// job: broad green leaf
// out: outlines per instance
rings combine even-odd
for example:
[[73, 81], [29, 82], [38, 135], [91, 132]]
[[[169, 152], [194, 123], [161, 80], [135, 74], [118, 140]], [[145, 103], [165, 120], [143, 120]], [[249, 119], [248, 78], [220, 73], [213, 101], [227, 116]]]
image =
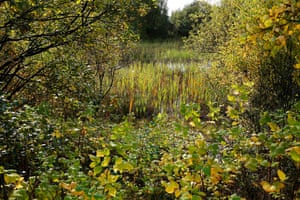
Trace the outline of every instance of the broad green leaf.
[[255, 158], [251, 158], [245, 163], [245, 167], [251, 170], [252, 171], [256, 171], [258, 166], [258, 162]]
[[202, 200], [203, 198], [202, 197], [197, 195], [193, 195], [192, 198], [192, 200]]
[[[98, 165], [94, 167], [94, 176], [98, 175], [102, 170], [103, 169], [102, 166]], [[93, 168], [92, 166], [91, 168]]]
[[230, 196], [229, 200], [241, 200], [241, 197], [237, 196], [239, 195], [234, 194]]
[[89, 157], [91, 161], [98, 163], [100, 162], [100, 158], [93, 155], [89, 154]]
[[206, 166], [202, 168], [203, 173], [207, 176], [210, 177], [211, 175], [211, 167], [210, 166]]

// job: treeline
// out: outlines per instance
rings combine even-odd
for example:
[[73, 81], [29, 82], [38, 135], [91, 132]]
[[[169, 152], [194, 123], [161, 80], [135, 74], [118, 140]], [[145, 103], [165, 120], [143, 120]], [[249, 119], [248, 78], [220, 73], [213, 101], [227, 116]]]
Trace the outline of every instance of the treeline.
[[182, 37], [187, 37], [190, 31], [192, 30], [200, 24], [209, 21], [213, 6], [204, 1], [195, 1], [189, 5], [186, 6], [181, 10], [172, 11], [171, 16], [168, 16], [168, 9], [166, 0], [160, 0], [158, 1], [145, 1], [148, 6], [148, 12], [144, 15], [137, 18], [132, 24], [134, 28], [140, 35], [141, 39], [146, 40], [179, 39]]

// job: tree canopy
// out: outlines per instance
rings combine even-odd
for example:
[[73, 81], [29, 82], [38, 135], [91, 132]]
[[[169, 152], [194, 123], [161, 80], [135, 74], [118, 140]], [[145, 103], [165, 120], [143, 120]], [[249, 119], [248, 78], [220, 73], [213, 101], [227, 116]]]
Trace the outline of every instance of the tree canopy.
[[[120, 49], [125, 47], [128, 40], [132, 39], [133, 33], [130, 31], [128, 23], [130, 17], [127, 12], [135, 13], [139, 13], [139, 7], [143, 4], [126, 0], [114, 1], [80, 0], [75, 1], [63, 0], [39, 1], [28, 0], [24, 1], [13, 0], [13, 1], [0, 1], [0, 18], [2, 19], [0, 23], [0, 55], [2, 59], [0, 63], [0, 91], [7, 93], [12, 96], [24, 88], [24, 86], [33, 81], [34, 78], [40, 77], [34, 81], [40, 81], [48, 69], [56, 69], [60, 64], [66, 65], [65, 54], [71, 49], [86, 50], [94, 48], [97, 53], [103, 52], [108, 55], [112, 49]], [[80, 63], [86, 66], [88, 59], [77, 58], [73, 58], [73, 63]], [[97, 35], [97, 38], [91, 39], [90, 35]], [[111, 58], [106, 57], [107, 61]]]
[[198, 26], [203, 23], [210, 21], [211, 5], [204, 1], [194, 1], [194, 2], [186, 6], [181, 10], [174, 11], [171, 16], [170, 20], [173, 25], [174, 25], [174, 29], [175, 35], [177, 35], [181, 37], [188, 36], [190, 31], [194, 29], [194, 27]]

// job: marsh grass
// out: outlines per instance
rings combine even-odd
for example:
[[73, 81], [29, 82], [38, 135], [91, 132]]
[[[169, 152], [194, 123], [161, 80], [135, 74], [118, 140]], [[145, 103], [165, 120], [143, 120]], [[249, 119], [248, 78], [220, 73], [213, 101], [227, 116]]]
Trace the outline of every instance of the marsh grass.
[[139, 62], [139, 61], [147, 63], [160, 62], [166, 63], [167, 62], [179, 63], [196, 62], [203, 62], [204, 58], [205, 58], [209, 55], [202, 54], [200, 55], [196, 53], [193, 50], [185, 48], [184, 47], [183, 43], [180, 41], [166, 41], [164, 42], [143, 42], [137, 45], [134, 51], [133, 60]]
[[140, 62], [132, 64], [129, 68], [125, 68], [118, 71], [116, 80], [111, 92], [115, 96], [119, 97], [122, 113], [129, 113], [134, 112], [137, 116], [146, 117], [150, 117], [154, 114], [161, 113], [178, 114], [180, 109], [180, 105], [190, 103], [202, 103], [215, 100], [217, 98], [212, 91], [215, 90], [207, 75], [208, 69], [196, 63], [192, 63], [177, 65], [158, 63], [143, 63]]
[[207, 102], [218, 102], [218, 99], [226, 96], [226, 91], [220, 87], [216, 79], [220, 79], [215, 74], [220, 74], [217, 69], [211, 66], [211, 62], [209, 57], [205, 55], [193, 55], [190, 51], [183, 48], [180, 42], [167, 42], [163, 43], [146, 43], [140, 44], [140, 50], [136, 60], [129, 67], [118, 70], [115, 77], [115, 81], [111, 91], [112, 96], [117, 97], [118, 106], [117, 110], [121, 115], [125, 115], [129, 113], [133, 113], [139, 117], [151, 117], [159, 113], [165, 113], [173, 115], [179, 114], [181, 105], [194, 103], [203, 104]]

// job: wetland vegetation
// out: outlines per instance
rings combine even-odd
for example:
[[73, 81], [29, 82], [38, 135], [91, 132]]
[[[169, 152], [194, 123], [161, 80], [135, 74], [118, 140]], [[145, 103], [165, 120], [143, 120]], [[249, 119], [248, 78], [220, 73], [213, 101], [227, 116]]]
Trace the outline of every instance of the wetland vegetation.
[[196, 1], [168, 17], [165, 0], [109, 1], [91, 0], [7, 1], [0, 1], [0, 76], [0, 200], [64, 200], [79, 199], [85, 200], [124, 199], [167, 200], [176, 199], [185, 200], [228, 199], [232, 200], [255, 199], [281, 199], [292, 200], [300, 198], [300, 72], [300, 2], [292, 0], [221, 0], [219, 5], [211, 5], [204, 1]]

